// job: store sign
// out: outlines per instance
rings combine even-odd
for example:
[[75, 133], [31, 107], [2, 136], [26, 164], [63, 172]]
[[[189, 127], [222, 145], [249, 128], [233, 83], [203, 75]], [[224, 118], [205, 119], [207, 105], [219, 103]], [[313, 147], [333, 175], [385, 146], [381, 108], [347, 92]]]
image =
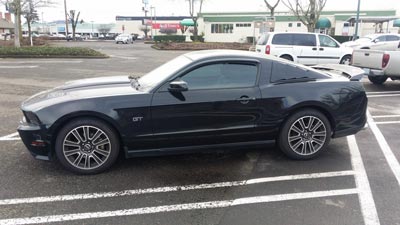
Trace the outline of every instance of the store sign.
[[181, 25], [178, 23], [153, 23], [152, 26], [153, 29], [181, 29]]

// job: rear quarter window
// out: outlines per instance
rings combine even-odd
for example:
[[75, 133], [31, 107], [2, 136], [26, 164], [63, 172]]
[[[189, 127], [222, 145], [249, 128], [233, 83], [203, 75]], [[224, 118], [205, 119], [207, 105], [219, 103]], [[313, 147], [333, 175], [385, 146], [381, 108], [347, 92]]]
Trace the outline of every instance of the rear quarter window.
[[325, 79], [328, 77], [317, 72], [298, 66], [294, 64], [281, 62], [277, 61], [274, 61], [272, 65], [272, 70], [270, 82], [273, 83], [280, 82], [284, 82], [288, 80], [291, 80], [299, 78], [323, 79]]
[[276, 34], [273, 36], [272, 43], [272, 44], [279, 45], [293, 45], [293, 35], [291, 34]]

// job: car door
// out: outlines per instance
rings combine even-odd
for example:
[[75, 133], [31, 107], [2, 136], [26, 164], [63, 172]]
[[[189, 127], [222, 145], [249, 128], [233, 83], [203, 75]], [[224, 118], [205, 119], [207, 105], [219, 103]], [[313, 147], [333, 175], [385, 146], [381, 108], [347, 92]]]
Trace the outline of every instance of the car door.
[[339, 63], [342, 55], [342, 49], [341, 49], [339, 44], [332, 38], [326, 35], [318, 34], [319, 46], [318, 45], [319, 54], [318, 63], [321, 64], [331, 63], [335, 64]]
[[221, 61], [202, 64], [186, 71], [176, 77], [174, 81], [183, 82], [187, 84], [188, 90], [179, 92], [169, 90], [170, 81], [166, 83], [154, 94], [151, 107], [153, 126], [154, 140], [160, 140], [167, 141], [170, 147], [178, 146], [199, 145], [232, 142], [237, 142], [250, 136], [257, 120], [260, 116], [260, 111], [258, 108], [258, 100], [261, 95], [257, 83], [259, 67], [259, 63], [252, 61]]
[[292, 39], [293, 48], [298, 60], [297, 62], [306, 65], [313, 65], [318, 64], [319, 51], [318, 50], [317, 46], [316, 35], [314, 34], [293, 34], [293, 41]]

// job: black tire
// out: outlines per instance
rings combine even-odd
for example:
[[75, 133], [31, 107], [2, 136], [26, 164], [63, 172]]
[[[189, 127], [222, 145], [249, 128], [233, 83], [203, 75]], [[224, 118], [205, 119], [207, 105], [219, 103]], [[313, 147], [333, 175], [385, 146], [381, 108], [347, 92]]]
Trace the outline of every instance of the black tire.
[[117, 159], [120, 149], [119, 139], [115, 130], [105, 123], [99, 120], [87, 118], [82, 118], [80, 119], [76, 119], [68, 123], [58, 132], [55, 144], [55, 152], [58, 159], [62, 166], [71, 171], [78, 174], [96, 174], [104, 171], [110, 168], [114, 164]]
[[[305, 109], [295, 113], [288, 118], [281, 129], [278, 139], [279, 148], [290, 158], [298, 160], [304, 160], [313, 158], [320, 154], [325, 150], [331, 139], [331, 126], [329, 121], [324, 114], [316, 110], [310, 109]], [[300, 128], [304, 127], [303, 132]], [[303, 121], [303, 125], [301, 125], [301, 120]], [[295, 132], [296, 129], [301, 132]], [[321, 135], [325, 133], [324, 137]]]
[[285, 59], [289, 61], [292, 61], [293, 63], [293, 58], [291, 56], [287, 55], [284, 55], [279, 58]]
[[344, 57], [340, 60], [340, 64], [350, 65], [352, 56], [350, 55], [347, 55], [343, 56]]
[[387, 76], [368, 76], [368, 79], [374, 84], [380, 85], [384, 83], [388, 78]]

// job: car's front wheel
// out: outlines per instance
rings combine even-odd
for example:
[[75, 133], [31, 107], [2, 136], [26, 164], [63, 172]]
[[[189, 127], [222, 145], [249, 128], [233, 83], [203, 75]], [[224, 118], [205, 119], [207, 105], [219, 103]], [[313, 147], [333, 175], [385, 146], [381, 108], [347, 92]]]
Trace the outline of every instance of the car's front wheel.
[[306, 159], [310, 159], [318, 155], [327, 148], [326, 147], [329, 143], [331, 135], [331, 127], [329, 121], [323, 113], [312, 109], [306, 109], [293, 114], [287, 120], [284, 124], [279, 134], [278, 143], [281, 150], [290, 158], [303, 160]]
[[341, 59], [340, 64], [349, 65], [350, 65], [352, 56], [350, 55], [346, 55]]
[[112, 166], [118, 157], [119, 151], [119, 140], [115, 131], [108, 125], [102, 121], [88, 118], [74, 120], [65, 125], [58, 133], [55, 144], [55, 152], [58, 159], [65, 168], [73, 172], [80, 174], [94, 174], [102, 172]]

